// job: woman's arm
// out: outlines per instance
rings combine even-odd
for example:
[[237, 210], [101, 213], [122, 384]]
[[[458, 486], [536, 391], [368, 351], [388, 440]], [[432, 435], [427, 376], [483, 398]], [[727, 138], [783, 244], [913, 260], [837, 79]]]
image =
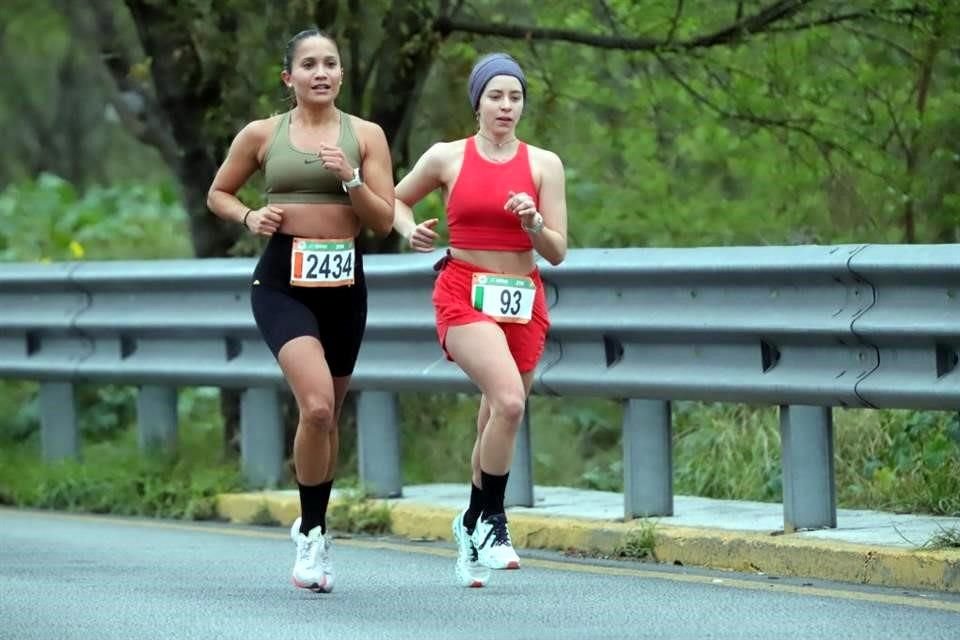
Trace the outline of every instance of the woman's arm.
[[403, 237], [407, 239], [411, 248], [423, 252], [433, 251], [433, 244], [438, 236], [433, 230], [439, 220], [433, 218], [418, 225], [415, 220], [412, 207], [432, 191], [442, 186], [441, 174], [443, 158], [447, 145], [443, 143], [436, 143], [427, 150], [415, 164], [413, 168], [400, 182], [396, 188], [393, 228]]
[[253, 231], [267, 235], [276, 231], [282, 220], [282, 209], [274, 206], [253, 210], [238, 199], [235, 194], [259, 167], [258, 152], [270, 128], [269, 121], [259, 120], [246, 125], [234, 138], [226, 158], [220, 167], [208, 191], [207, 206], [218, 217], [245, 225]]
[[[361, 175], [363, 182], [360, 186], [347, 189], [355, 213], [362, 223], [376, 234], [385, 236], [391, 231], [394, 217], [394, 190], [391, 155], [385, 135], [381, 127], [373, 122], [360, 121], [358, 127], [364, 146], [364, 152], [362, 160]], [[345, 182], [351, 179], [352, 175], [345, 178], [341, 177]]]
[[[537, 252], [553, 265], [558, 265], [564, 260], [567, 250], [567, 212], [565, 194], [565, 177], [563, 164], [559, 157], [551, 152], [543, 152], [543, 172], [539, 195], [539, 206], [543, 221], [543, 227], [538, 234], [527, 230]], [[536, 227], [527, 224], [528, 229]]]
[[567, 215], [565, 195], [565, 178], [563, 163], [555, 153], [539, 149], [537, 153], [542, 172], [538, 195], [539, 211], [534, 207], [532, 198], [524, 193], [512, 194], [505, 207], [520, 216], [522, 227], [529, 235], [536, 251], [549, 262], [554, 265], [560, 264], [565, 258], [567, 249]]

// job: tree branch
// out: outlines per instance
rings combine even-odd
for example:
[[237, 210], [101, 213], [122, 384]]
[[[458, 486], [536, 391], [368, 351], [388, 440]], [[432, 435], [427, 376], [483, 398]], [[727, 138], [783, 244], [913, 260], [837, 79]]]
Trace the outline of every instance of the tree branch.
[[[82, 9], [78, 3], [63, 1], [57, 2], [58, 8], [66, 13], [72, 29], [87, 41], [98, 43], [101, 59], [108, 75], [112, 80], [113, 91], [108, 92], [110, 103], [127, 130], [140, 141], [156, 148], [167, 163], [173, 163], [180, 153], [163, 112], [147, 89], [134, 79], [132, 57], [123, 44], [114, 19], [112, 6], [106, 0], [92, 0], [88, 4], [90, 12], [89, 16], [82, 13]], [[92, 18], [94, 25], [89, 24], [88, 18]]]
[[683, 11], [683, 7], [684, 3], [683, 0], [677, 0], [676, 8], [673, 17], [671, 26], [666, 38], [668, 44], [673, 42], [673, 39], [679, 24], [679, 21]]
[[843, 30], [862, 38], [870, 40], [874, 40], [904, 56], [909, 61], [916, 64], [920, 64], [921, 60], [905, 47], [884, 36], [862, 29], [858, 29], [852, 26], [844, 25]]
[[791, 18], [803, 9], [806, 5], [810, 4], [810, 0], [781, 0], [772, 4], [755, 14], [717, 31], [681, 44], [683, 49], [691, 49], [732, 43], [742, 40], [743, 36], [763, 32], [772, 24]]
[[[904, 154], [909, 155], [911, 150], [897, 115], [897, 110], [889, 97], [869, 85], [864, 85], [865, 94], [880, 102], [890, 119], [891, 125], [890, 131], [883, 141], [877, 145], [877, 149], [885, 149], [891, 139], [896, 138]], [[855, 80], [859, 78], [858, 71], [844, 62], [839, 54], [835, 54], [835, 64]], [[912, 99], [912, 90], [907, 96], [903, 106], [909, 103]], [[869, 145], [874, 143], [870, 140], [865, 140]]]
[[810, 125], [815, 124], [819, 121], [811, 119], [772, 118], [751, 113], [742, 113], [725, 109], [697, 90], [678, 73], [666, 58], [655, 52], [655, 56], [669, 76], [687, 93], [696, 101], [723, 118], [764, 127], [772, 127], [799, 134], [812, 141], [833, 170], [829, 155], [829, 151], [838, 151], [843, 155], [855, 166], [877, 177], [885, 178], [858, 160], [853, 152], [834, 140], [824, 138], [811, 130]]
[[599, 0], [599, 6], [607, 25], [615, 35], [620, 35], [617, 21], [614, 12], [609, 3], [605, 0]]
[[598, 48], [637, 51], [658, 51], [665, 52], [697, 49], [740, 42], [748, 35], [763, 32], [772, 24], [788, 19], [804, 8], [812, 0], [778, 0], [760, 11], [720, 29], [691, 39], [672, 42], [667, 40], [643, 37], [626, 37], [602, 34], [593, 34], [575, 30], [492, 23], [486, 23], [455, 19], [447, 16], [441, 16], [435, 21], [434, 28], [445, 36], [457, 32], [530, 40], [554, 40], [586, 45]]
[[920, 7], [895, 9], [883, 12], [870, 10], [840, 14], [829, 14], [825, 16], [780, 27], [771, 27], [765, 31], [771, 33], [779, 33], [800, 31], [818, 27], [870, 19], [882, 19], [884, 15], [919, 17], [929, 15], [929, 12]]
[[[881, 20], [886, 16], [897, 17], [908, 16], [915, 17], [928, 15], [929, 11], [917, 6], [886, 11], [866, 11], [832, 14], [795, 23], [783, 24], [812, 4], [812, 0], [779, 0], [749, 16], [742, 18], [742, 6], [738, 8], [737, 17], [733, 23], [709, 33], [683, 40], [672, 40], [678, 21], [676, 15], [667, 37], [663, 39], [644, 37], [627, 37], [614, 34], [599, 34], [575, 30], [467, 20], [445, 15], [438, 16], [433, 27], [445, 37], [454, 32], [527, 40], [553, 40], [585, 45], [598, 48], [631, 51], [657, 51], [664, 53], [687, 51], [742, 42], [748, 36], [763, 33], [793, 32], [841, 23], [870, 19]], [[677, 16], [682, 8], [683, 0], [678, 0]]]
[[434, 23], [434, 29], [444, 37], [456, 32], [529, 40], [554, 40], [587, 45], [599, 48], [630, 50], [654, 50], [662, 45], [662, 41], [650, 38], [634, 38], [594, 34], [571, 30], [470, 21], [441, 15]]
[[[349, 101], [351, 110], [357, 111], [362, 103], [362, 97], [366, 89], [366, 83], [368, 76], [368, 69], [373, 66], [362, 59], [360, 46], [363, 38], [359, 27], [360, 19], [348, 21], [345, 31], [349, 42], [350, 64], [348, 71], [350, 84], [348, 88], [350, 97]], [[363, 4], [358, 0], [348, 0], [348, 11], [350, 15], [359, 17], [363, 15]], [[377, 52], [370, 59], [377, 60]]]

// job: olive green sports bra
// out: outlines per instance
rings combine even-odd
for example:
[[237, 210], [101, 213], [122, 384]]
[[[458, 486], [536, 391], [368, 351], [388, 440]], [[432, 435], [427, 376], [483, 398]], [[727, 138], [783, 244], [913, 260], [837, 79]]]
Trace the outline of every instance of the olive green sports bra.
[[[265, 180], [265, 190], [268, 203], [329, 203], [350, 204], [350, 198], [343, 188], [340, 177], [324, 168], [317, 153], [302, 151], [293, 147], [289, 136], [290, 112], [286, 112], [281, 117], [264, 160], [263, 168]], [[340, 130], [337, 143], [353, 167], [360, 167], [361, 161], [358, 141], [348, 114], [340, 112]]]

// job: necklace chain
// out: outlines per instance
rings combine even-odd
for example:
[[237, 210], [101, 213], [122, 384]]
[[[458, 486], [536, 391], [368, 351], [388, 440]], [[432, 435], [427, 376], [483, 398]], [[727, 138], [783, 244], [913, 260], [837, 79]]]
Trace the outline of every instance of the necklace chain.
[[499, 143], [490, 138], [482, 133], [483, 132], [478, 131], [477, 134], [480, 137], [486, 140], [492, 144], [499, 149], [506, 145], [517, 141], [517, 138], [515, 137], [507, 141]]

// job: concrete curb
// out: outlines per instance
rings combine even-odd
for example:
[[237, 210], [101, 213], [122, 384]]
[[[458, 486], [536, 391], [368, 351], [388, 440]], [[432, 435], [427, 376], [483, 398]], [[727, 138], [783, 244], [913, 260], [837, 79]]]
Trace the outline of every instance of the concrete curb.
[[[777, 535], [654, 524], [654, 559], [658, 562], [781, 576], [814, 578], [859, 584], [960, 593], [960, 550], [925, 551]], [[516, 547], [615, 555], [644, 531], [644, 521], [624, 522], [510, 513], [511, 534]], [[299, 514], [298, 496], [267, 491], [241, 494], [224, 494], [217, 497], [217, 515], [231, 522], [244, 523], [273, 521], [288, 527]], [[390, 507], [392, 534], [413, 539], [452, 540], [450, 524], [457, 510], [404, 500], [400, 501], [379, 501]]]

